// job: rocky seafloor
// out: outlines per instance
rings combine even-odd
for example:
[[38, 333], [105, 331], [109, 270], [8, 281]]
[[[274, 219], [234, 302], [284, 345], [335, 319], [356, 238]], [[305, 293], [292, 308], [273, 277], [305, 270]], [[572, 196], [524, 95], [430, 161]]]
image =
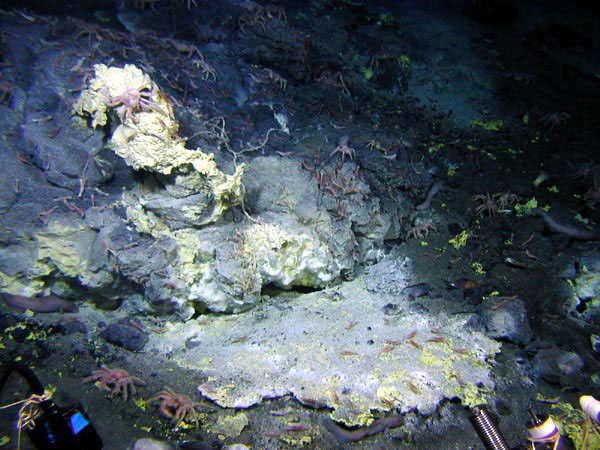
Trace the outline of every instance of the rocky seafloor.
[[[116, 4], [105, 2], [41, 9], [12, 4], [1, 10], [0, 123], [0, 266], [2, 362], [16, 361], [31, 366], [54, 391], [57, 404], [83, 403], [108, 448], [133, 448], [137, 439], [150, 438], [178, 448], [338, 448], [483, 448], [469, 421], [470, 407], [484, 403], [512, 446], [525, 442], [528, 405], [555, 418], [580, 449], [584, 426], [577, 398], [597, 390], [598, 312], [598, 172], [593, 151], [598, 136], [594, 116], [599, 85], [591, 59], [597, 44], [597, 16], [585, 14], [585, 5], [539, 9], [535, 2], [441, 3], [282, 2], [274, 4], [229, 1], [216, 3], [165, 1]], [[113, 382], [101, 384], [116, 367], [141, 380], [124, 402]], [[5, 448], [17, 448], [16, 410], [0, 413]], [[27, 387], [14, 375], [0, 394], [2, 405], [26, 398]], [[191, 406], [180, 422], [177, 407], [160, 399], [183, 395]], [[592, 432], [588, 445], [596, 445], [600, 438]]]

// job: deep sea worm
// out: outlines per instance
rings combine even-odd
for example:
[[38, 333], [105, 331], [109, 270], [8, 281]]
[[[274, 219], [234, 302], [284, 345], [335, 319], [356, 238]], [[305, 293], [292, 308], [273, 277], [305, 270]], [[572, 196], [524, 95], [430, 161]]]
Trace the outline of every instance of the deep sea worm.
[[572, 239], [579, 240], [600, 240], [600, 232], [579, 228], [571, 225], [567, 225], [560, 223], [553, 217], [551, 215], [541, 208], [534, 208], [533, 213], [539, 216], [543, 219], [550, 230], [567, 236]]
[[29, 297], [25, 296], [15, 295], [7, 293], [0, 293], [1, 297], [7, 305], [23, 310], [30, 310], [34, 312], [77, 312], [77, 305], [70, 301], [54, 296]]
[[430, 208], [433, 197], [439, 192], [445, 188], [443, 181], [438, 181], [432, 185], [428, 192], [424, 201], [416, 206], [416, 210], [421, 211], [426, 210]]
[[354, 430], [347, 430], [336, 424], [333, 420], [326, 418], [323, 423], [326, 429], [332, 433], [336, 437], [338, 441], [345, 443], [356, 442], [366, 437], [371, 436], [385, 430], [387, 428], [394, 428], [403, 425], [403, 418], [398, 415], [394, 415], [388, 417], [376, 420], [367, 426], [364, 426]]

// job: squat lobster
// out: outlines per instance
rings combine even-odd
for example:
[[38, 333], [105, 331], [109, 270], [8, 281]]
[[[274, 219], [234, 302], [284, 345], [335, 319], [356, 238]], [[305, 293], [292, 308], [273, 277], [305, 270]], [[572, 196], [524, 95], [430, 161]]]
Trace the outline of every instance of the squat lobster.
[[330, 155], [331, 158], [338, 153], [340, 153], [342, 157], [343, 162], [348, 156], [350, 160], [354, 160], [355, 156], [355, 150], [348, 145], [349, 139], [347, 136], [342, 136], [340, 139], [338, 144], [334, 150]]
[[146, 110], [153, 107], [157, 108], [159, 106], [152, 100], [152, 96], [157, 92], [150, 81], [149, 85], [145, 84], [140, 87], [132, 87], [128, 88], [121, 94], [115, 97], [111, 97], [107, 103], [107, 106], [114, 108], [119, 108], [119, 115], [122, 122], [123, 122], [130, 118], [133, 113]]

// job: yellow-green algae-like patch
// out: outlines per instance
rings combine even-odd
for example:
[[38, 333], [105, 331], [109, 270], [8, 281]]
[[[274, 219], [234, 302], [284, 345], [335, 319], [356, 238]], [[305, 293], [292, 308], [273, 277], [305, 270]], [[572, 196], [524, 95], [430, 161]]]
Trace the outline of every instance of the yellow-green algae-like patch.
[[[211, 222], [219, 218], [227, 208], [241, 203], [243, 193], [241, 179], [243, 172], [243, 165], [238, 166], [234, 175], [227, 175], [218, 169], [212, 155], [204, 154], [200, 149], [188, 150], [177, 134], [179, 126], [175, 119], [170, 105], [156, 84], [136, 66], [128, 64], [122, 68], [108, 67], [102, 64], [94, 65], [95, 75], [74, 105], [73, 110], [77, 117], [92, 116], [92, 127], [106, 124], [109, 112], [113, 109], [121, 122], [112, 135], [110, 145], [112, 149], [136, 170], [142, 169], [167, 175], [177, 172], [175, 176], [188, 178], [181, 185], [190, 191], [199, 191], [206, 188], [210, 189], [216, 201], [216, 206], [210, 218]], [[135, 110], [129, 107], [121, 100], [126, 92], [137, 92], [141, 97]]]
[[[94, 65], [95, 75], [72, 108], [77, 119], [91, 117], [92, 127], [106, 125], [110, 113], [118, 122], [109, 143], [110, 148], [131, 167], [161, 174], [161, 183], [148, 178], [143, 184], [123, 193], [122, 202], [130, 219], [141, 233], [148, 233], [157, 239], [168, 237], [177, 241], [180, 263], [173, 267], [173, 275], [183, 287], [171, 300], [185, 318], [189, 317], [194, 313], [193, 301], [199, 301], [217, 310], [225, 310], [234, 302], [214, 279], [214, 255], [205, 255], [199, 250], [201, 244], [195, 230], [219, 220], [228, 208], [241, 204], [243, 197], [242, 179], [244, 164], [237, 166], [233, 175], [228, 175], [218, 168], [213, 156], [198, 149], [188, 149], [177, 133], [179, 127], [167, 98], [149, 76], [135, 66], [128, 64], [121, 68]], [[170, 212], [175, 211], [176, 227], [171, 220]], [[178, 231], [182, 221], [189, 232]]]
[[[15, 294], [33, 296], [42, 293], [48, 293], [47, 280], [58, 273], [72, 279], [77, 279], [81, 285], [92, 288], [104, 287], [114, 282], [114, 270], [109, 258], [108, 249], [103, 243], [99, 233], [91, 228], [84, 220], [56, 213], [49, 218], [47, 226], [43, 230], [32, 232], [17, 249], [27, 255], [29, 262], [25, 278], [21, 273], [17, 273], [13, 276], [0, 272], [0, 288], [4, 291]], [[64, 280], [53, 279], [52, 288], [69, 290]]]
[[221, 434], [225, 436], [233, 438], [238, 437], [249, 422], [247, 416], [244, 412], [239, 412], [233, 415], [219, 415], [216, 423], [208, 428], [209, 430], [215, 433]]
[[38, 242], [38, 256], [34, 268], [38, 272], [38, 276], [45, 272], [50, 273], [57, 269], [64, 275], [78, 279], [82, 285], [90, 287], [104, 286], [112, 281], [111, 271], [104, 270], [106, 264], [108, 264], [107, 251], [100, 243], [98, 233], [92, 230], [82, 221], [75, 221], [71, 218], [63, 220], [59, 216], [50, 222], [44, 231], [37, 232], [35, 236]]
[[[431, 414], [444, 398], [460, 398], [465, 404], [484, 403], [486, 393], [493, 390], [494, 384], [490, 374], [491, 361], [501, 345], [479, 332], [464, 328], [469, 316], [432, 315], [409, 310], [409, 299], [370, 293], [361, 278], [337, 288], [339, 295], [337, 301], [322, 293], [311, 293], [286, 302], [263, 303], [253, 310], [235, 317], [212, 317], [177, 325], [161, 336], [152, 336], [150, 346], [161, 352], [169, 352], [173, 360], [182, 367], [198, 370], [209, 378], [198, 387], [202, 394], [224, 407], [243, 408], [259, 403], [263, 399], [291, 394], [307, 405], [331, 407], [331, 418], [351, 425], [361, 425], [371, 422], [373, 410], [388, 411], [395, 408], [403, 412], [415, 409], [424, 414]], [[383, 315], [381, 306], [390, 301], [398, 303], [406, 312], [392, 317]], [[190, 338], [203, 344], [186, 350], [185, 342]], [[444, 336], [444, 342], [432, 341], [440, 336]]]
[[559, 428], [561, 435], [566, 435], [574, 442], [576, 450], [592, 449], [596, 449], [600, 448], [600, 434], [590, 431], [588, 435], [586, 448], [582, 445], [585, 431], [585, 427], [591, 427], [589, 419], [581, 409], [573, 407], [570, 403], [560, 402], [551, 407], [551, 416]]

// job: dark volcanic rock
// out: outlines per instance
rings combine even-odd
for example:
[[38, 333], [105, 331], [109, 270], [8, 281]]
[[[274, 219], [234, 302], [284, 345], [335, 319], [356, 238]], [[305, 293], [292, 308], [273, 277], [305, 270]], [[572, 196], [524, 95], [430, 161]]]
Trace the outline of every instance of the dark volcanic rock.
[[518, 344], [527, 344], [532, 341], [533, 334], [529, 325], [527, 317], [527, 313], [524, 302], [520, 298], [500, 297], [491, 297], [481, 304], [481, 316], [486, 328], [486, 334], [495, 339], [505, 339]]
[[128, 320], [126, 318], [125, 320], [113, 323], [107, 326], [100, 334], [101, 337], [111, 344], [119, 346], [131, 351], [141, 351], [149, 339], [148, 334], [141, 330], [130, 325]]

